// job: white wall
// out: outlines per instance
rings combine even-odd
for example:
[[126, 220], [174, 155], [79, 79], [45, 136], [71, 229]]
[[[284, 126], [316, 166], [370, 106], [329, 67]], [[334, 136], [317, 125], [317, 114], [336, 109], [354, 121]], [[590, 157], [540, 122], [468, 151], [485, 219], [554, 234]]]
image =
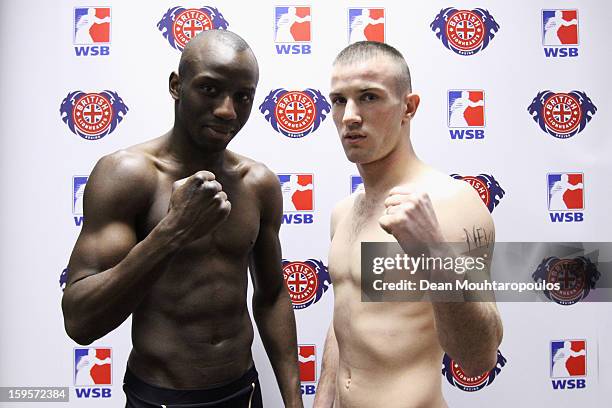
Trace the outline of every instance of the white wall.
[[[183, 2], [186, 7], [214, 6], [221, 10], [231, 29], [247, 39], [259, 60], [261, 75], [251, 119], [229, 148], [265, 163], [277, 173], [314, 173], [314, 223], [305, 225], [284, 225], [281, 232], [284, 258], [291, 260], [321, 259], [327, 265], [329, 215], [334, 204], [349, 193], [349, 178], [357, 170], [345, 159], [330, 116], [313, 133], [295, 140], [275, 132], [256, 108], [273, 88], [316, 89], [327, 95], [331, 60], [348, 43], [347, 6], [385, 7], [386, 41], [404, 53], [412, 71], [413, 87], [423, 100], [411, 129], [416, 151], [423, 159], [446, 172], [466, 175], [493, 174], [507, 193], [493, 213], [498, 241], [610, 241], [612, 223], [607, 200], [612, 197], [611, 170], [609, 48], [607, 24], [612, 16], [604, 1], [502, 1], [357, 2], [315, 0], [297, 5], [311, 5], [312, 26], [311, 55], [278, 55], [275, 48], [273, 26], [275, 1]], [[121, 382], [130, 347], [129, 322], [93, 344], [113, 349], [112, 401], [77, 399], [73, 379], [73, 343], [64, 332], [60, 304], [62, 294], [58, 281], [79, 231], [72, 218], [72, 176], [87, 175], [100, 156], [163, 134], [172, 124], [172, 102], [167, 90], [167, 76], [177, 65], [179, 57], [155, 26], [168, 8], [182, 4], [174, 1], [124, 2], [27, 1], [5, 0], [0, 5], [1, 62], [0, 181], [4, 197], [0, 206], [1, 244], [0, 271], [0, 386], [69, 386], [72, 406], [119, 406], [124, 403]], [[610, 303], [579, 303], [570, 307], [553, 304], [499, 304], [506, 331], [500, 349], [508, 361], [494, 383], [475, 393], [464, 392], [443, 381], [444, 395], [451, 406], [601, 406], [610, 399], [612, 378]], [[92, 142], [73, 134], [60, 118], [59, 105], [70, 91], [98, 92], [107, 89], [117, 92], [130, 110], [112, 133]], [[501, 27], [486, 49], [466, 58], [445, 49], [428, 26], [441, 9], [452, 6], [466, 9], [487, 8]], [[559, 92], [585, 91], [599, 110], [584, 130], [569, 139], [556, 139], [541, 130], [526, 111], [537, 92], [548, 89]], [[448, 89], [481, 89], [485, 91], [486, 137], [482, 140], [450, 140], [447, 122], [447, 93]], [[584, 172], [585, 200], [583, 223], [551, 223], [547, 208], [546, 173]], [[76, 56], [72, 36], [74, 6], [112, 7], [110, 55], [90, 57]], [[578, 390], [552, 390], [549, 372], [550, 340], [587, 339], [587, 388]], [[579, 9], [579, 56], [574, 58], [545, 58], [542, 43], [542, 9]], [[318, 303], [296, 312], [299, 344], [316, 344], [319, 369], [325, 335], [333, 309], [333, 293], [329, 290]], [[275, 381], [259, 339], [255, 340], [254, 352], [267, 406], [282, 406]], [[306, 407], [311, 405], [313, 396], [305, 396]]]

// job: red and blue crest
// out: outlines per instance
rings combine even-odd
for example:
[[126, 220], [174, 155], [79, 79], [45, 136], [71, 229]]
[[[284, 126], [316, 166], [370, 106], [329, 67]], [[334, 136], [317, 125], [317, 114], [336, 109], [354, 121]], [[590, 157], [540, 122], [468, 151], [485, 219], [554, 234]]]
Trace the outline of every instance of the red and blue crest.
[[86, 93], [82, 91], [75, 91], [69, 92], [66, 98], [62, 102], [60, 108], [60, 112], [62, 119], [73, 133], [87, 140], [97, 140], [111, 133], [123, 119], [129, 109], [115, 91], [105, 90], [97, 93]]
[[486, 48], [497, 32], [500, 27], [488, 10], [478, 8], [471, 10], [460, 10], [450, 7], [441, 10], [430, 25], [431, 29], [442, 42], [445, 47], [460, 55], [468, 56], [476, 53]]
[[591, 289], [594, 289], [601, 275], [595, 264], [585, 257], [582, 256], [571, 259], [561, 259], [557, 257], [548, 257], [543, 260], [532, 275], [533, 280], [537, 283], [559, 283], [559, 290], [544, 290], [543, 292], [546, 297], [558, 304], [567, 306], [574, 304], [587, 297]]
[[229, 24], [217, 8], [206, 6], [199, 8], [186, 8], [179, 6], [168, 8], [168, 10], [157, 24], [159, 30], [173, 48], [182, 51], [188, 41], [203, 31], [214, 29], [227, 29]]
[[323, 295], [331, 286], [331, 278], [327, 268], [322, 261], [311, 259], [304, 261], [290, 261], [282, 259], [283, 271], [283, 277], [294, 309], [303, 309], [319, 301]]
[[556, 93], [549, 90], [545, 90], [538, 93], [528, 108], [528, 112], [543, 131], [557, 138], [564, 139], [571, 137], [582, 131], [590, 121], [596, 112], [597, 108], [585, 92], [575, 90], [568, 93]]
[[461, 367], [449, 356], [445, 353], [443, 360], [442, 375], [444, 375], [450, 384], [466, 392], [475, 392], [491, 384], [506, 364], [507, 360], [498, 349], [497, 354], [497, 362], [495, 367], [489, 371], [474, 377], [467, 376]]
[[480, 174], [477, 176], [462, 176], [458, 174], [450, 174], [453, 178], [465, 181], [471, 185], [475, 189], [491, 213], [493, 210], [499, 203], [506, 193], [492, 175]]
[[288, 91], [282, 88], [278, 88], [270, 92], [259, 107], [259, 109], [274, 130], [290, 138], [301, 138], [316, 130], [331, 110], [331, 106], [319, 90], [308, 88], [303, 91]]

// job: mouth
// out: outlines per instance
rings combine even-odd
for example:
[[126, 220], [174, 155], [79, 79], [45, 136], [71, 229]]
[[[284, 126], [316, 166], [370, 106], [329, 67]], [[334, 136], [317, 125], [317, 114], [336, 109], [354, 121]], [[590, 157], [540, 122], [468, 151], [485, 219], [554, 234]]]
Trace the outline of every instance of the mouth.
[[366, 139], [365, 135], [361, 133], [350, 132], [345, 134], [344, 133], [343, 139], [347, 141], [347, 143], [352, 144], [358, 143]]
[[205, 128], [209, 129], [214, 135], [218, 136], [225, 137], [233, 135], [234, 131], [234, 128], [230, 127], [213, 125], [206, 125]]

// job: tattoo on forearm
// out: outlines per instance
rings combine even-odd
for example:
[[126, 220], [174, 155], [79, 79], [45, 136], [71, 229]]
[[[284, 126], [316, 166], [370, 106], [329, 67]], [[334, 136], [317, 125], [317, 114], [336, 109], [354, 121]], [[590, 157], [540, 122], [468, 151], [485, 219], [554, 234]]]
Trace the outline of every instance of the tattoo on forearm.
[[474, 225], [470, 231], [464, 228], [465, 235], [466, 239], [466, 243], [468, 247], [468, 252], [480, 248], [484, 247], [488, 247], [493, 241], [494, 235], [494, 231], [488, 231], [482, 227], [478, 227]]

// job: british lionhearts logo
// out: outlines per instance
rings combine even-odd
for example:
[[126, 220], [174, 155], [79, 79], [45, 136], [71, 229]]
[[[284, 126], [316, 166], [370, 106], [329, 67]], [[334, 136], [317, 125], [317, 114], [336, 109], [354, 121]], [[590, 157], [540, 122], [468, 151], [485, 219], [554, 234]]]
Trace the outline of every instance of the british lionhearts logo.
[[490, 212], [493, 212], [494, 208], [498, 206], [499, 202], [504, 196], [505, 192], [492, 175], [482, 174], [475, 176], [462, 176], [458, 174], [451, 174], [451, 177], [468, 182], [476, 191], [479, 195], [484, 203], [486, 205]]
[[283, 224], [313, 224], [314, 196], [313, 174], [299, 174], [293, 173], [291, 174], [278, 174], [283, 200]]
[[309, 88], [303, 91], [288, 91], [282, 88], [278, 88], [270, 92], [263, 102], [259, 107], [259, 109], [274, 130], [290, 138], [299, 138], [303, 137], [317, 129], [322, 121], [326, 118], [326, 114], [330, 112], [331, 106], [319, 90]]
[[547, 190], [549, 215], [552, 222], [582, 222], [584, 219], [584, 173], [549, 173], [547, 176]]
[[332, 282], [327, 267], [320, 261], [313, 259], [309, 259], [305, 261], [289, 261], [283, 259], [283, 277], [294, 309], [303, 309], [319, 301], [325, 292], [329, 289]]
[[460, 55], [468, 56], [476, 53], [486, 48], [497, 32], [500, 27], [491, 14], [487, 10], [480, 8], [472, 10], [459, 10], [450, 7], [441, 10], [430, 25], [431, 29], [442, 42], [445, 47]]
[[596, 283], [600, 277], [600, 273], [595, 264], [585, 257], [578, 257], [571, 259], [561, 259], [557, 257], [548, 257], [543, 260], [532, 275], [533, 280], [537, 283], [541, 282], [548, 283], [559, 283], [560, 290], [544, 290], [543, 293], [549, 299], [561, 305], [571, 305], [576, 303], [587, 297], [591, 289], [595, 289]]
[[385, 42], [385, 8], [348, 8], [348, 27], [349, 43], [352, 43], [360, 41], [370, 41]]
[[549, 90], [546, 90], [538, 93], [528, 108], [528, 111], [543, 131], [557, 138], [564, 139], [571, 137], [583, 130], [596, 112], [597, 108], [585, 92], [575, 90], [568, 93], [556, 93]]
[[489, 371], [475, 377], [471, 377], [467, 376], [461, 367], [445, 353], [443, 360], [442, 375], [444, 375], [449, 383], [455, 387], [467, 392], [475, 392], [491, 384], [506, 364], [507, 360], [498, 349], [497, 354], [497, 362], [495, 367]]
[[63, 269], [60, 275], [59, 280], [59, 281], [60, 288], [63, 292], [65, 288], [67, 283], [68, 277], [68, 271], [69, 271], [68, 267], [67, 267]]
[[176, 6], [168, 9], [168, 10], [157, 24], [159, 30], [173, 48], [182, 51], [189, 40], [196, 36], [200, 32], [213, 29], [227, 29], [229, 24], [217, 8], [206, 6], [199, 8], [191, 8], [187, 9], [180, 6]]
[[554, 390], [571, 389], [582, 389], [586, 388], [587, 363], [587, 353], [586, 340], [563, 339], [565, 340], [559, 340], [551, 341], [550, 346], [550, 371], [551, 383]]
[[60, 108], [60, 112], [62, 119], [73, 133], [87, 140], [97, 140], [111, 133], [122, 120], [129, 109], [117, 93], [109, 90], [107, 90], [97, 93], [86, 93], [82, 91], [71, 91], [62, 102]]
[[558, 9], [556, 10], [542, 10], [542, 41], [546, 57], [578, 57], [578, 10]]
[[448, 122], [449, 132], [452, 140], [470, 140], [468, 139], [478, 140], [484, 138], [485, 116], [485, 95], [483, 90], [448, 90]]
[[73, 32], [73, 43], [76, 56], [88, 56], [109, 55], [110, 51], [110, 47], [111, 19], [111, 11], [110, 7], [74, 7]]
[[364, 186], [363, 181], [361, 176], [355, 175], [351, 175], [350, 178], [350, 193], [352, 194], [356, 192], [363, 191], [364, 191]]

